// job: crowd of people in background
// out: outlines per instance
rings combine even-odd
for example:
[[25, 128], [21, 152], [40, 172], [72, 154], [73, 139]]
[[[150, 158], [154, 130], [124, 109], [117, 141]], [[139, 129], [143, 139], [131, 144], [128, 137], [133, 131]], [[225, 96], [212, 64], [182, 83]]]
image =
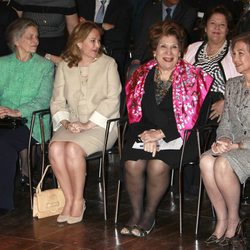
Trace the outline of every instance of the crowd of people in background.
[[[27, 177], [26, 166], [30, 119], [32, 112], [38, 109], [50, 107], [52, 116], [54, 133], [49, 146], [49, 159], [56, 177], [62, 188], [66, 201], [64, 209], [57, 219], [58, 223], [74, 224], [82, 220], [86, 206], [84, 196], [86, 169], [85, 159], [88, 155], [101, 150], [107, 119], [120, 117], [119, 111], [128, 116], [129, 126], [121, 162], [121, 166], [132, 207], [132, 214], [130, 219], [120, 232], [124, 235], [144, 237], [154, 228], [157, 207], [168, 186], [170, 169], [178, 167], [184, 131], [200, 124], [211, 123], [219, 126], [218, 133], [212, 148], [201, 157], [201, 171], [209, 197], [215, 208], [217, 219], [215, 231], [206, 241], [207, 244], [219, 244], [226, 247], [235, 240], [243, 241], [242, 224], [238, 214], [239, 206], [239, 182], [243, 183], [250, 175], [249, 156], [249, 120], [246, 115], [249, 105], [250, 35], [250, 2], [237, 0], [192, 1], [184, 0], [53, 0], [49, 1], [35, 0], [0, 0], [0, 119], [6, 117], [24, 117], [29, 120], [26, 125], [14, 130], [0, 129], [0, 159], [1, 163], [0, 192], [0, 213], [4, 214], [14, 209], [13, 193], [17, 158], [22, 157], [23, 175]], [[237, 190], [230, 198], [221, 178], [224, 173]], [[193, 176], [198, 176], [190, 170], [186, 174], [190, 183], [186, 187], [187, 194], [193, 187]], [[111, 129], [108, 147], [112, 146], [118, 137], [116, 131]], [[40, 140], [37, 123], [33, 135], [33, 143]], [[180, 146], [174, 148], [162, 149], [173, 140]], [[190, 150], [184, 157], [187, 161], [197, 152]], [[235, 112], [239, 115], [237, 121], [230, 116]], [[181, 102], [180, 89], [186, 100]], [[193, 145], [193, 139], [191, 135], [188, 143]], [[206, 109], [209, 109], [209, 116], [205, 118]], [[146, 201], [144, 206], [144, 194], [146, 188]]]

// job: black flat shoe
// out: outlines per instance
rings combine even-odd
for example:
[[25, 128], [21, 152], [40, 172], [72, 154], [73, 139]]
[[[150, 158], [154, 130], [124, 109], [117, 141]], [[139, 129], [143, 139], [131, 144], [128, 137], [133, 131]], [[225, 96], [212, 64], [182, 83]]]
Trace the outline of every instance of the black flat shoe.
[[136, 237], [145, 237], [151, 232], [155, 225], [155, 219], [152, 225], [149, 230], [146, 230], [138, 226], [135, 226], [131, 231], [132, 235]]
[[216, 238], [218, 237], [212, 234], [212, 235], [203, 242], [206, 242], [204, 243], [208, 245], [215, 244], [216, 244], [220, 242], [221, 239], [222, 241], [222, 237], [220, 238]]

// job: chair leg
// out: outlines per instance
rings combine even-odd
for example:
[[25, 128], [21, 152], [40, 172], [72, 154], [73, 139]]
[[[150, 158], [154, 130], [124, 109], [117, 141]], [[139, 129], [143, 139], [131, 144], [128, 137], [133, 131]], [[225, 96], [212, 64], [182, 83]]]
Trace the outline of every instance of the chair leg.
[[100, 157], [99, 164], [98, 177], [99, 183], [101, 181], [102, 169], [102, 160]]
[[33, 210], [33, 187], [32, 178], [33, 174], [32, 176], [31, 161], [31, 146], [29, 146], [28, 151], [28, 169], [29, 185], [29, 190], [30, 202], [31, 210]]
[[249, 204], [249, 196], [246, 195], [246, 189], [247, 181], [250, 179], [248, 179], [242, 184], [241, 197], [241, 203], [245, 205]]
[[122, 181], [118, 180], [117, 191], [116, 202], [115, 217], [115, 224], [117, 224], [118, 216], [119, 206], [120, 192], [121, 182]]
[[171, 171], [171, 179], [170, 184], [170, 188], [173, 192], [174, 180], [175, 171], [173, 168]]
[[106, 188], [105, 173], [105, 168], [104, 170], [105, 164], [105, 160], [104, 158], [106, 157], [102, 156], [101, 166], [102, 174], [102, 181], [103, 191], [103, 195], [104, 211], [104, 219], [106, 222], [107, 218], [107, 207], [106, 192]]
[[180, 236], [182, 236], [183, 228], [183, 196], [183, 175], [182, 177], [183, 171], [182, 172], [183, 166], [183, 160], [185, 149], [187, 139], [188, 131], [186, 130], [184, 134], [183, 143], [181, 154], [180, 162], [179, 167], [179, 230]]
[[202, 178], [200, 174], [199, 187], [199, 191], [198, 198], [197, 207], [196, 220], [195, 235], [196, 237], [198, 234], [199, 225], [200, 213], [201, 202], [202, 196]]
[[182, 210], [183, 201], [182, 194], [183, 196], [182, 189], [183, 189], [182, 184], [182, 170], [180, 167], [179, 172], [179, 230], [180, 236], [182, 236], [183, 228], [183, 208]]

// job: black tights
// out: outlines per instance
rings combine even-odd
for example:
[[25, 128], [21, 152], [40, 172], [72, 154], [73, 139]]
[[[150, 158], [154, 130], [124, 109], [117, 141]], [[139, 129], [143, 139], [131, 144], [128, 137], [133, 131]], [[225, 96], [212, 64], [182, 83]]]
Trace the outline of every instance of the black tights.
[[[158, 206], [160, 201], [165, 193], [167, 188], [169, 184], [169, 177], [170, 169], [167, 164], [160, 160], [139, 160], [135, 161], [125, 161], [125, 180], [127, 189], [132, 207], [133, 213], [127, 225], [138, 225], [146, 230], [150, 228], [155, 218], [156, 210]], [[144, 208], [144, 194], [146, 191], [146, 202]]]

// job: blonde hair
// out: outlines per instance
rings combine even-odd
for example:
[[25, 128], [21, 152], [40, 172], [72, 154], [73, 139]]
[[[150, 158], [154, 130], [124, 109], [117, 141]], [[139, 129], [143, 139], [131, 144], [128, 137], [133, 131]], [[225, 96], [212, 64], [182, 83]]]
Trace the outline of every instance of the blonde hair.
[[[77, 25], [69, 36], [65, 51], [63, 52], [62, 57], [68, 64], [69, 67], [77, 66], [79, 62], [80, 62], [82, 58], [80, 50], [78, 46], [77, 47], [77, 43], [84, 41], [88, 36], [93, 29], [96, 29], [102, 36], [102, 30], [98, 25], [93, 22], [89, 21], [87, 21], [81, 23]], [[100, 55], [102, 52], [100, 48], [99, 53]]]

